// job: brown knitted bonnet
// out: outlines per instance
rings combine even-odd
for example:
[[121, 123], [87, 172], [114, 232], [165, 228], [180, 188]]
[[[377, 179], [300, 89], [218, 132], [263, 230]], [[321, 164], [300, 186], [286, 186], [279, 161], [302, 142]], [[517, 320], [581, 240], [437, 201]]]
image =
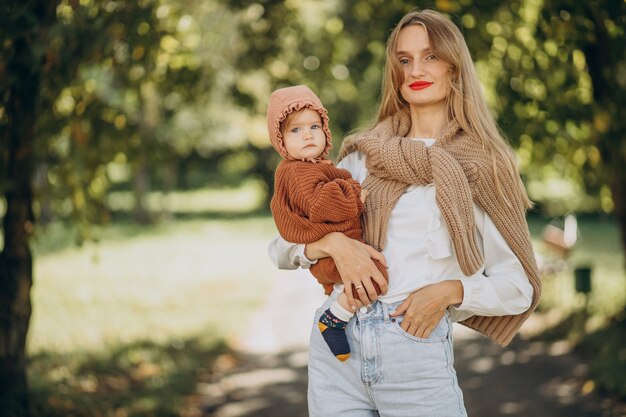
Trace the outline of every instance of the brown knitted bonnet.
[[268, 105], [267, 114], [267, 121], [269, 137], [272, 145], [283, 158], [289, 159], [293, 159], [287, 152], [283, 142], [283, 136], [281, 132], [281, 125], [291, 113], [307, 108], [316, 111], [320, 114], [322, 122], [322, 127], [326, 137], [326, 146], [320, 157], [325, 158], [332, 147], [332, 140], [329, 128], [329, 123], [328, 112], [323, 106], [320, 99], [307, 87], [303, 85], [294, 86], [278, 89], [271, 94]]

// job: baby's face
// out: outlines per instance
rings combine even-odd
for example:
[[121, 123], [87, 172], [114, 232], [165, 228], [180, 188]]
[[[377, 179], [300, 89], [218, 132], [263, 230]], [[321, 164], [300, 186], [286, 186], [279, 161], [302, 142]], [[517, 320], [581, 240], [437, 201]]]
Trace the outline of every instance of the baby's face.
[[289, 155], [296, 160], [310, 161], [320, 156], [323, 152], [326, 146], [326, 137], [322, 127], [322, 122], [320, 114], [316, 111], [307, 108], [291, 114], [284, 123], [283, 133], [284, 145]]

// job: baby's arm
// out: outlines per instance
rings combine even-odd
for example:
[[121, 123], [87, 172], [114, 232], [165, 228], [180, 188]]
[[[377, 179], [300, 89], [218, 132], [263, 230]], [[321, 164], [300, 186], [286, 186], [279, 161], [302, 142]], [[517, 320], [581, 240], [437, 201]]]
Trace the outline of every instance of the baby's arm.
[[361, 213], [363, 209], [363, 203], [361, 200], [361, 188], [358, 182], [352, 179], [336, 179], [317, 186], [310, 200], [311, 204], [309, 210], [309, 219], [314, 222], [329, 222], [338, 223], [344, 221], [353, 219]]

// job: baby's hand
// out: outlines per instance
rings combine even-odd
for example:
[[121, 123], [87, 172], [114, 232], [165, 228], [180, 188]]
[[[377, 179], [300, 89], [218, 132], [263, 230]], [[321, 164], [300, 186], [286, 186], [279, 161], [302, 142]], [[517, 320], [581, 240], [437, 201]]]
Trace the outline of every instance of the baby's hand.
[[366, 199], [370, 192], [364, 189], [363, 189], [361, 190], [360, 199], [363, 204], [364, 204]]

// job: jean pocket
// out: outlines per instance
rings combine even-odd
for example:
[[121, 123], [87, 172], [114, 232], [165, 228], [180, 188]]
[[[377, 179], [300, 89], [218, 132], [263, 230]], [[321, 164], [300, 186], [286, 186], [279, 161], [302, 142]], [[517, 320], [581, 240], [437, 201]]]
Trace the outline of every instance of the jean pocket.
[[416, 342], [423, 343], [439, 343], [444, 341], [448, 338], [450, 331], [450, 326], [447, 317], [444, 315], [440, 321], [427, 338], [423, 338], [417, 337], [408, 333], [400, 326], [404, 319], [404, 316], [399, 316], [392, 320], [392, 327], [400, 334], [406, 338]]
[[331, 306], [335, 299], [330, 296], [329, 296], [324, 302], [321, 307], [317, 308], [314, 315], [313, 324], [317, 324], [320, 318], [325, 311]]

